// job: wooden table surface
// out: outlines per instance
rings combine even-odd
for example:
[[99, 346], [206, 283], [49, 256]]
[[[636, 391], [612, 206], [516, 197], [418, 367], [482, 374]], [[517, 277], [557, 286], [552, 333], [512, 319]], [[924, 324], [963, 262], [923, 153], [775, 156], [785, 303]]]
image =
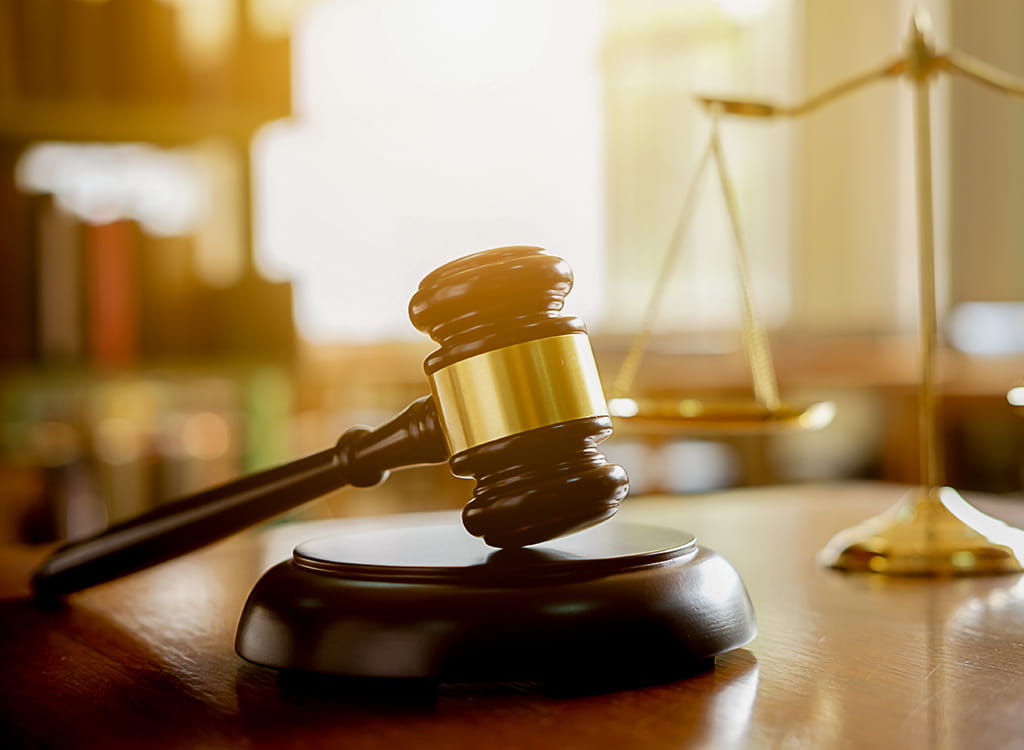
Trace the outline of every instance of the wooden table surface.
[[[687, 529], [731, 561], [745, 580], [759, 618], [760, 634], [749, 646], [720, 657], [714, 670], [665, 684], [616, 691], [567, 693], [529, 684], [416, 686], [402, 691], [343, 681], [281, 679], [277, 672], [243, 662], [232, 650], [233, 633], [245, 596], [263, 570], [289, 555], [292, 544], [323, 532], [323, 524], [280, 525], [240, 535], [176, 561], [73, 595], [64, 609], [44, 611], [25, 599], [27, 577], [41, 552], [24, 548], [0, 549], [0, 747], [175, 747], [540, 748], [1003, 748], [1024, 747], [1024, 579], [1020, 575], [954, 579], [903, 579], [835, 572], [816, 565], [815, 552], [835, 532], [893, 504], [906, 489], [891, 485], [859, 483], [746, 489], [702, 496], [629, 499], [624, 515]], [[972, 497], [984, 511], [1024, 525], [1024, 502]]]

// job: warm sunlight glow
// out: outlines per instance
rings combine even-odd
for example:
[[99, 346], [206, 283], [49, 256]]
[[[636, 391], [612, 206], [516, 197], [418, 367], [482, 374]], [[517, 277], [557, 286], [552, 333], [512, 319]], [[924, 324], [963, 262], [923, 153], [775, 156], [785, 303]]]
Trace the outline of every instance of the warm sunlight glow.
[[493, 0], [341, 0], [313, 5], [295, 32], [296, 117], [263, 131], [255, 148], [256, 252], [262, 271], [297, 282], [297, 323], [305, 336], [317, 342], [417, 335], [407, 320], [407, 301], [422, 277], [436, 266], [461, 255], [501, 245], [534, 244], [568, 259], [576, 274], [577, 288], [570, 298], [570, 311], [592, 320], [601, 307], [600, 256], [603, 250], [600, 69], [601, 4], [588, 0], [500, 2]]
[[192, 65], [199, 69], [215, 66], [226, 57], [234, 40], [238, 19], [239, 6], [231, 0], [163, 0], [164, 3], [173, 7], [178, 26], [179, 40], [186, 59]]
[[767, 13], [773, 0], [716, 0], [719, 7], [733, 20], [742, 24], [751, 23], [759, 19]]

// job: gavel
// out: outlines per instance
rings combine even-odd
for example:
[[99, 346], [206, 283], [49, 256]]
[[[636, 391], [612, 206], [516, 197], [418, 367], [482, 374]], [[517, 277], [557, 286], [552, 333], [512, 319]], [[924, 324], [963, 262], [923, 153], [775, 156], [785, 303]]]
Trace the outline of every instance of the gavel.
[[425, 276], [408, 307], [412, 324], [439, 344], [423, 363], [432, 394], [418, 399], [390, 421], [374, 429], [356, 426], [346, 431], [331, 449], [173, 501], [93, 536], [61, 546], [37, 571], [32, 582], [37, 595], [46, 597], [65, 595], [158, 564], [216, 541], [346, 485], [365, 487], [382, 482], [394, 468], [448, 461], [453, 475], [476, 479], [473, 495], [461, 514], [466, 531], [497, 548], [514, 548], [532, 545], [593, 526], [613, 516], [629, 487], [623, 468], [609, 462], [596, 446], [612, 434], [612, 426], [584, 322], [561, 311], [573, 283], [568, 263], [535, 247], [516, 246], [483, 251], [448, 263]]

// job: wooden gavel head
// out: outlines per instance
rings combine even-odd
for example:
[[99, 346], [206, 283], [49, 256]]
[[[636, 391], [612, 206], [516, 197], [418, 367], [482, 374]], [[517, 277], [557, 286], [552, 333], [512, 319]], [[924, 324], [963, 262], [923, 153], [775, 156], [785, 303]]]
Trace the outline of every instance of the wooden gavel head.
[[466, 530], [495, 547], [518, 547], [537, 543], [591, 526], [613, 516], [628, 489], [628, 479], [622, 467], [609, 463], [596, 445], [611, 435], [612, 427], [583, 321], [562, 313], [565, 296], [573, 286], [569, 264], [534, 247], [505, 247], [473, 254], [444, 265], [425, 277], [409, 305], [413, 325], [440, 344], [424, 363], [449, 451], [449, 463], [454, 474], [476, 479], [476, 488], [462, 515]]

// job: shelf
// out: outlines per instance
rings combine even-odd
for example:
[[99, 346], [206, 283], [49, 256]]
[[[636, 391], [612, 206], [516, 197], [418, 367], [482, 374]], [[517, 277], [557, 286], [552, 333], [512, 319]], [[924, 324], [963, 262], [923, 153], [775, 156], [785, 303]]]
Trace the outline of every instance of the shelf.
[[32, 141], [47, 140], [67, 141], [184, 143], [210, 137], [221, 137], [237, 140], [246, 140], [269, 121], [288, 117], [291, 113], [289, 107], [240, 107], [236, 104], [185, 106], [178, 104], [112, 102], [103, 101], [35, 100], [8, 97], [0, 100], [0, 139]]

